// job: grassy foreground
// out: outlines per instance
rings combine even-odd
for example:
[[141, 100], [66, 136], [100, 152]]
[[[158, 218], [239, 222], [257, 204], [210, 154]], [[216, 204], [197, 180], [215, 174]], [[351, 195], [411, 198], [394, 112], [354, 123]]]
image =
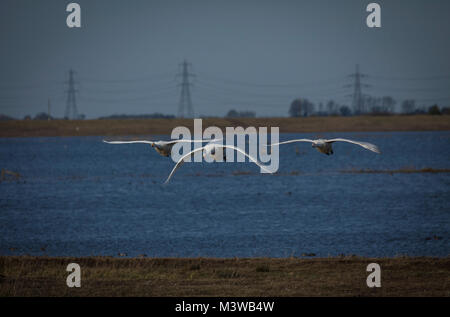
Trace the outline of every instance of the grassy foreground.
[[[392, 131], [421, 131], [450, 130], [450, 115], [444, 115], [440, 116], [424, 115], [404, 116], [396, 115], [394, 116], [365, 116], [343, 117], [317, 117], [295, 118], [207, 118], [203, 120], [203, 128], [210, 126], [217, 126], [225, 132], [225, 127], [279, 127], [281, 133], [338, 132]], [[185, 126], [193, 131], [193, 119], [138, 119], [116, 120], [110, 120], [76, 120], [72, 121], [64, 120], [43, 121], [29, 120], [20, 120], [0, 122], [0, 137], [27, 137], [50, 136], [92, 136], [96, 135], [107, 136], [130, 135], [168, 135], [176, 126]]]
[[[407, 257], [385, 258], [370, 258], [348, 257], [303, 259], [297, 258], [257, 258], [245, 259], [183, 258], [119, 258], [103, 257], [61, 258], [18, 256], [0, 256], [0, 296], [450, 296], [450, 258]], [[81, 288], [68, 288], [65, 283], [69, 273], [65, 268], [73, 261], [81, 266]], [[370, 273], [366, 271], [367, 265], [374, 262], [381, 266], [381, 288], [368, 288], [366, 284], [367, 277]]]

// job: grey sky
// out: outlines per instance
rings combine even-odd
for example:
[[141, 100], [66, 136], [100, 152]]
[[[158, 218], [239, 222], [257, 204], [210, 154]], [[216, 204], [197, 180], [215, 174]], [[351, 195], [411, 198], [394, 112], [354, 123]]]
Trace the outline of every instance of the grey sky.
[[365, 25], [367, 1], [304, 1], [188, 0], [172, 1], [78, 0], [82, 10], [82, 29], [70, 29], [65, 25], [66, 16], [65, 7], [70, 1], [38, 1], [2, 0], [0, 15], [0, 113], [18, 117], [47, 110], [47, 99], [51, 97], [52, 115], [63, 117], [65, 106], [65, 82], [70, 68], [75, 69], [79, 92], [77, 96], [78, 110], [89, 118], [117, 113], [140, 114], [158, 112], [176, 115], [180, 90], [175, 79], [179, 64], [185, 58], [192, 63], [192, 71], [196, 74], [192, 95], [195, 113], [199, 115], [224, 115], [230, 108], [255, 111], [258, 116], [286, 116], [291, 101], [297, 97], [305, 97], [317, 102], [332, 99], [350, 105], [352, 89], [342, 87], [353, 82], [347, 77], [359, 62], [362, 72], [370, 76], [363, 81], [371, 86], [362, 92], [375, 96], [392, 95], [399, 103], [405, 98], [413, 98], [426, 105], [436, 102], [447, 107], [450, 103], [450, 1], [377, 1], [382, 7], [382, 29], [370, 29]]

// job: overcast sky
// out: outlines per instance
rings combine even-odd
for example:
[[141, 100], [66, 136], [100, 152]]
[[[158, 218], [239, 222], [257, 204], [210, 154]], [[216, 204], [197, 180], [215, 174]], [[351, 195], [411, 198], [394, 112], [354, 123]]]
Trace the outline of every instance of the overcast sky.
[[0, 19], [0, 113], [18, 117], [47, 110], [47, 99], [51, 99], [52, 115], [59, 117], [64, 116], [68, 73], [70, 67], [76, 71], [78, 111], [90, 118], [121, 113], [136, 114], [155, 113], [176, 114], [180, 96], [179, 78], [174, 77], [179, 71], [179, 63], [186, 59], [192, 64], [191, 71], [196, 74], [191, 91], [195, 114], [223, 116], [230, 108], [255, 111], [258, 116], [287, 116], [290, 101], [299, 96], [317, 102], [331, 100], [350, 105], [352, 88], [344, 86], [352, 83], [352, 78], [346, 76], [355, 71], [355, 64], [359, 63], [361, 72], [368, 75], [362, 82], [371, 85], [362, 92], [376, 97], [391, 95], [400, 102], [405, 98], [412, 98], [425, 105], [435, 103], [450, 106], [450, 1], [398, 1], [377, 1], [381, 6], [382, 28], [370, 29], [365, 24], [368, 13], [364, 10], [370, 1], [352, 0], [309, 1], [183, 0], [176, 1], [126, 0], [79, 0], [82, 14], [82, 27], [78, 29], [66, 27], [66, 6], [70, 1], [40, 1], [9, 0], [1, 2]]

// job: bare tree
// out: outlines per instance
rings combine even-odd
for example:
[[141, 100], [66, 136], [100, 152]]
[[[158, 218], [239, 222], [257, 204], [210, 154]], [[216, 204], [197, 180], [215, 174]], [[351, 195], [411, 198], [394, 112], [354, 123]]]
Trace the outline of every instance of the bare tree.
[[389, 96], [385, 96], [381, 98], [370, 96], [366, 96], [365, 98], [365, 102], [369, 111], [368, 112], [372, 114], [389, 114], [394, 113], [396, 101], [391, 97]]
[[415, 100], [409, 99], [410, 100], [405, 100], [402, 102], [401, 109], [403, 114], [410, 114], [414, 113], [416, 109]]
[[328, 115], [338, 115], [338, 104], [332, 100], [329, 100], [326, 105], [326, 107]]
[[395, 99], [390, 96], [384, 96], [382, 99], [382, 109], [383, 113], [394, 113], [395, 111], [395, 106], [396, 102]]
[[347, 106], [344, 105], [339, 108], [340, 115], [343, 116], [350, 116], [351, 114], [351, 109]]
[[314, 104], [307, 99], [303, 99], [297, 98], [291, 104], [289, 111], [289, 115], [292, 117], [309, 116], [313, 114], [315, 108]]
[[294, 99], [296, 100], [292, 101], [291, 106], [290, 104], [289, 115], [292, 117], [300, 117], [302, 114], [302, 104], [300, 99]]

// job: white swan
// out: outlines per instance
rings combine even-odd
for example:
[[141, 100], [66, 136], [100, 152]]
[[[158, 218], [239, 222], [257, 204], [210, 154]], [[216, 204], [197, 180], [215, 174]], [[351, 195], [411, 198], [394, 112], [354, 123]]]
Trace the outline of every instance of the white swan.
[[267, 169], [254, 158], [249, 155], [244, 151], [237, 147], [229, 145], [215, 144], [208, 144], [200, 148], [194, 150], [182, 156], [178, 161], [168, 177], [164, 183], [164, 185], [168, 183], [174, 173], [184, 161], [184, 159], [190, 156], [199, 151], [204, 151], [203, 156], [205, 158], [209, 155], [216, 160], [220, 158], [218, 155], [222, 154], [223, 159], [226, 161], [225, 153], [224, 155], [223, 150], [225, 148], [229, 148], [239, 152], [243, 154], [249, 158], [253, 162], [268, 173], [273, 173]]
[[318, 139], [314, 140], [308, 139], [297, 139], [276, 143], [270, 146], [276, 146], [284, 144], [292, 143], [297, 142], [308, 142], [312, 143], [312, 147], [317, 149], [318, 151], [327, 155], [333, 154], [332, 143], [337, 142], [346, 142], [358, 145], [364, 148], [379, 154], [381, 153], [377, 146], [373, 144], [366, 142], [356, 141], [340, 138], [333, 139]]
[[151, 141], [145, 140], [123, 141], [107, 141], [103, 140], [103, 142], [110, 144], [129, 144], [138, 143], [149, 144], [161, 155], [167, 157], [171, 155], [171, 151], [173, 146], [177, 143], [182, 142], [196, 143], [200, 142], [202, 142], [200, 143], [221, 141], [223, 139], [203, 140], [196, 140], [182, 139], [178, 139], [180, 140], [164, 141]]

